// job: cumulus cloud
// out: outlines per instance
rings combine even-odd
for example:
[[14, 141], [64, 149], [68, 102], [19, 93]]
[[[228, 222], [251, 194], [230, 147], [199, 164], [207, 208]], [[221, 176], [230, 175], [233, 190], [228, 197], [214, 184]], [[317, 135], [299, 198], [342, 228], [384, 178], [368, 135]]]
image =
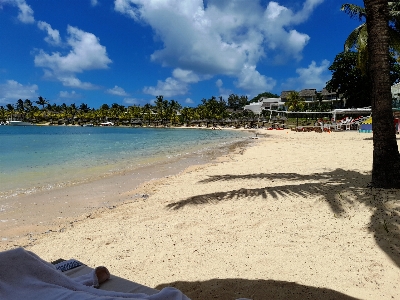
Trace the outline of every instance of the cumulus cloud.
[[186, 98], [184, 102], [186, 104], [194, 104], [194, 101], [190, 98]]
[[48, 35], [47, 36], [44, 40], [50, 44], [57, 45], [61, 43], [61, 40], [60, 35], [58, 30], [52, 29], [51, 25], [43, 21], [38, 21], [37, 25], [39, 29], [40, 29], [47, 32]]
[[170, 97], [176, 95], [183, 95], [187, 93], [188, 91], [188, 84], [179, 80], [177, 80], [171, 77], [169, 77], [164, 81], [159, 80], [157, 83], [157, 86], [153, 87], [145, 87], [143, 90], [144, 93], [156, 96], [162, 95], [166, 97]]
[[38, 87], [36, 84], [28, 85], [24, 85], [14, 80], [7, 80], [6, 82], [0, 85], [0, 104], [9, 104], [7, 103], [13, 104], [19, 99], [33, 99], [37, 97], [37, 93]]
[[122, 96], [128, 96], [128, 92], [127, 94], [124, 89], [116, 85], [114, 88], [110, 89], [109, 88], [106, 92], [113, 95]]
[[25, 0], [1, 0], [0, 3], [0, 8], [1, 8], [3, 4], [8, 4], [17, 7], [19, 11], [18, 14], [18, 19], [23, 23], [29, 24], [35, 22], [34, 16], [34, 12], [31, 7], [27, 4]]
[[220, 97], [221, 95], [223, 99], [228, 99], [229, 95], [233, 93], [230, 89], [225, 89], [227, 88], [223, 87], [223, 81], [220, 79], [218, 79], [215, 83], [218, 89], [219, 95]]
[[58, 76], [58, 78], [57, 78], [64, 86], [69, 87], [83, 89], [89, 90], [98, 89], [99, 87], [91, 83], [87, 82], [83, 82], [74, 76], [72, 75], [70, 76]]
[[179, 68], [178, 68], [174, 70], [173, 71], [172, 73], [175, 78], [178, 79], [183, 82], [190, 83], [196, 83], [200, 81], [200, 80], [199, 76], [194, 73], [193, 71], [187, 70], [183, 70]]
[[[233, 0], [229, 1], [209, 0], [205, 6], [203, 0], [182, 1], [176, 0], [114, 0], [114, 9], [138, 22], [150, 25], [153, 29], [157, 38], [163, 43], [163, 47], [153, 52], [150, 59], [164, 66], [174, 67], [173, 76], [163, 82], [159, 80], [157, 87], [145, 89], [151, 91], [166, 85], [168, 80], [171, 84], [173, 80], [181, 83], [181, 87], [188, 88], [183, 83], [189, 84], [217, 75], [225, 75], [237, 78], [237, 86], [250, 91], [254, 90], [263, 91], [267, 90], [274, 85], [273, 79], [259, 73], [256, 66], [262, 59], [271, 63], [283, 63], [290, 59], [301, 60], [303, 50], [310, 38], [307, 34], [299, 32], [293, 27], [304, 22], [309, 18], [316, 6], [325, 0], [306, 0], [299, 11], [294, 11], [271, 0], [266, 7], [262, 6], [259, 0]], [[191, 76], [182, 76], [186, 72]]]
[[251, 66], [245, 65], [241, 71], [236, 82], [236, 86], [244, 89], [252, 94], [258, 94], [264, 91], [272, 90], [276, 84], [276, 80], [273, 79], [260, 74], [256, 69], [255, 66]]
[[319, 66], [317, 64], [314, 60], [309, 64], [307, 68], [299, 68], [295, 70], [299, 77], [293, 78], [289, 78], [286, 83], [283, 84], [284, 89], [290, 89], [297, 90], [305, 88], [315, 88], [320, 90], [325, 87], [326, 83], [331, 77], [331, 75], [328, 69], [330, 64], [329, 60], [323, 60]]
[[69, 92], [67, 91], [60, 91], [59, 96], [60, 98], [64, 98], [73, 99], [79, 98], [82, 96], [74, 91]]
[[55, 77], [59, 80], [66, 86], [87, 89], [97, 88], [93, 84], [82, 82], [76, 77], [76, 73], [81, 73], [88, 70], [107, 69], [109, 64], [112, 62], [108, 57], [105, 47], [100, 44], [99, 40], [94, 34], [83, 31], [75, 27], [68, 26], [67, 30], [68, 34], [67, 44], [71, 49], [68, 54], [64, 55], [59, 52], [54, 52], [49, 54], [42, 50], [39, 50], [34, 59], [35, 66], [44, 68], [46, 75]]

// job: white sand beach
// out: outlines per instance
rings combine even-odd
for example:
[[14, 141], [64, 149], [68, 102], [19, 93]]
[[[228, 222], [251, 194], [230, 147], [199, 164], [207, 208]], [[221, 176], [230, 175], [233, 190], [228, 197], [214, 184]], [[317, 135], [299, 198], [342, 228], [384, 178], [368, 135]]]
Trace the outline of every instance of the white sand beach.
[[[82, 216], [75, 216], [43, 229], [45, 233], [26, 236], [17, 241], [0, 243], [2, 250], [23, 246], [46, 260], [75, 258], [93, 267], [101, 265], [106, 266], [112, 274], [155, 288], [174, 285], [192, 299], [233, 299], [241, 297], [255, 299], [400, 299], [398, 284], [400, 280], [400, 192], [396, 190], [380, 190], [368, 188], [372, 163], [372, 135], [355, 132], [338, 132], [326, 133], [259, 130], [258, 139], [251, 147], [240, 149], [207, 165], [192, 167], [177, 175], [146, 183], [136, 190], [121, 192], [122, 202]], [[57, 197], [66, 197], [67, 191], [62, 191]], [[76, 192], [74, 201], [82, 200]], [[121, 186], [129, 186], [129, 182], [120, 182]]]

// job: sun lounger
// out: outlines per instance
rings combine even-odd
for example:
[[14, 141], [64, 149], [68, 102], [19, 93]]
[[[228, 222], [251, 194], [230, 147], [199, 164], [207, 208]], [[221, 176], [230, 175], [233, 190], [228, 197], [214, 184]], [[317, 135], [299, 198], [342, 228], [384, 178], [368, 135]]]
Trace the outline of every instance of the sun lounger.
[[[95, 269], [91, 269], [78, 262], [75, 268], [69, 269], [65, 267], [63, 272], [57, 270], [56, 266], [43, 260], [32, 252], [27, 251], [22, 248], [18, 248], [0, 253], [0, 299], [16, 300], [25, 299], [57, 300], [66, 299], [88, 300], [89, 299], [115, 300], [119, 299], [132, 300], [191, 300], [180, 291], [174, 288], [169, 287], [165, 288], [160, 291], [149, 288], [139, 284], [111, 276], [107, 281], [109, 274], [105, 267], [99, 267]], [[105, 288], [116, 289], [117, 291], [106, 290]], [[101, 289], [94, 288], [100, 285]], [[75, 265], [72, 261], [71, 265]]]
[[[96, 277], [102, 277], [106, 280], [99, 280], [100, 282], [98, 288], [104, 290], [113, 291], [117, 291], [125, 293], [144, 293], [148, 295], [153, 295], [160, 291], [125, 279], [114, 275], [109, 274], [107, 269], [100, 269], [100, 274]], [[89, 273], [92, 274], [95, 269], [91, 268], [84, 264], [74, 259], [68, 260], [61, 259], [57, 261], [52, 263], [56, 268], [56, 269], [61, 271], [67, 276], [71, 278], [77, 278], [86, 276], [90, 277]]]

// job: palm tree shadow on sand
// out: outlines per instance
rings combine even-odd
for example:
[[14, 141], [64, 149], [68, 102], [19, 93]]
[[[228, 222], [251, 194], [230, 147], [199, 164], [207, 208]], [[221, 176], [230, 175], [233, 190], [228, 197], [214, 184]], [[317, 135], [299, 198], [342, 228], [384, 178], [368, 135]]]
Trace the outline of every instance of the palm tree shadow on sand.
[[[400, 267], [400, 200], [400, 190], [388, 190], [369, 188], [370, 175], [341, 169], [337, 169], [333, 171], [305, 175], [294, 173], [275, 173], [269, 174], [263, 173], [239, 175], [228, 175], [212, 176], [199, 182], [203, 184], [225, 181], [238, 181], [239, 185], [241, 181], [255, 180], [266, 183], [265, 187], [252, 189], [241, 188], [229, 191], [198, 195], [169, 204], [166, 208], [177, 210], [187, 206], [217, 204], [223, 201], [232, 201], [245, 198], [250, 201], [255, 198], [272, 199], [277, 200], [288, 195], [298, 197], [319, 196], [328, 203], [334, 214], [338, 217], [346, 217], [346, 210], [358, 202], [370, 207], [373, 211], [369, 224], [369, 230], [373, 235], [380, 248]], [[269, 184], [276, 180], [285, 183], [281, 185]]]
[[314, 287], [302, 285], [292, 282], [269, 280], [256, 280], [238, 279], [213, 279], [205, 281], [189, 282], [180, 281], [158, 285], [155, 289], [161, 289], [165, 287], [174, 287], [180, 290], [192, 300], [216, 299], [221, 300], [231, 300], [241, 298], [248, 298], [253, 300], [264, 299], [314, 299], [351, 300], [358, 299], [330, 289]]

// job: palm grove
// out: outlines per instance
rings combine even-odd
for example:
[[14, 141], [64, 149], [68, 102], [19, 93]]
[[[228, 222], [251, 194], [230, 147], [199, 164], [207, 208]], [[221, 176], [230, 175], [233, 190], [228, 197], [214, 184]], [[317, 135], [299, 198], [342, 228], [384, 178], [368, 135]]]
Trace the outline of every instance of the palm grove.
[[146, 104], [143, 106], [126, 106], [115, 103], [111, 105], [105, 104], [101, 105], [99, 109], [90, 108], [87, 104], [83, 103], [78, 106], [73, 103], [68, 105], [64, 103], [60, 105], [52, 104], [47, 100], [41, 96], [35, 101], [18, 99], [16, 104], [8, 104], [5, 106], [0, 106], [0, 121], [4, 121], [16, 118], [37, 123], [49, 122], [53, 124], [83, 124], [88, 122], [96, 124], [110, 120], [120, 125], [126, 124], [155, 125], [177, 125], [194, 123], [200, 121], [207, 123], [220, 123], [227, 119], [241, 122], [256, 121], [256, 116], [251, 112], [242, 110], [243, 106], [262, 97], [279, 97], [270, 93], [263, 93], [249, 101], [247, 96], [239, 96], [231, 93], [226, 102], [222, 97], [212, 97], [208, 99], [202, 99], [201, 104], [196, 107], [182, 107], [176, 100], [168, 100], [161, 96], [156, 97], [154, 104]]

